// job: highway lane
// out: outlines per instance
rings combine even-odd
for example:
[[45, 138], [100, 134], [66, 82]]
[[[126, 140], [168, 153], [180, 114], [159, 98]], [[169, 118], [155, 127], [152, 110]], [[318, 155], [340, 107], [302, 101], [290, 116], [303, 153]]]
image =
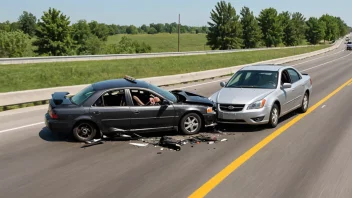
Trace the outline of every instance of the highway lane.
[[[95, 197], [101, 195], [115, 197], [186, 197], [227, 165], [265, 137], [275, 130], [259, 127], [225, 126], [226, 131], [233, 132], [234, 135], [229, 136], [229, 142], [212, 145], [198, 145], [193, 148], [186, 145], [181, 152], [169, 152], [165, 151], [160, 155], [155, 154], [160, 150], [156, 148], [137, 149], [124, 142], [110, 142], [84, 150], [79, 148], [80, 144], [57, 139], [39, 124], [31, 127], [0, 133], [0, 187], [3, 197]], [[321, 148], [329, 144], [328, 140], [312, 144], [318, 137], [313, 135], [307, 136], [298, 135], [293, 127], [270, 145], [256, 155], [261, 163], [251, 160], [234, 173], [210, 193], [208, 197], [224, 197], [231, 194], [243, 197], [264, 192], [262, 197], [286, 195], [301, 186], [291, 184], [304, 178], [296, 175], [296, 171], [280, 172], [280, 155], [284, 155], [287, 163], [292, 162], [308, 150], [318, 157], [330, 157], [324, 152], [318, 152]], [[346, 56], [351, 52], [342, 52], [296, 66], [302, 70], [307, 69], [335, 59], [339, 60], [308, 71], [313, 79], [313, 94], [311, 100], [311, 104], [315, 103], [352, 77], [352, 56]], [[341, 124], [341, 120], [337, 115], [347, 116], [347, 111], [351, 110], [347, 98], [348, 92], [338, 97], [342, 97], [337, 103], [333, 103], [335, 99], [328, 101], [324, 110], [334, 111], [331, 116], [314, 112], [302, 121], [296, 124], [297, 130], [308, 132], [316, 129], [314, 134], [323, 139], [322, 135], [334, 139], [335, 144], [330, 146], [339, 145], [342, 149], [348, 141], [341, 141], [340, 137], [335, 138], [331, 133], [332, 127], [341, 125], [347, 137], [351, 126]], [[0, 113], [0, 131], [19, 126], [35, 123], [42, 122], [45, 108], [37, 107], [32, 111], [19, 110], [8, 112]], [[185, 89], [208, 96], [220, 88], [218, 82], [211, 83], [206, 81], [202, 86], [190, 87]], [[312, 188], [306, 188], [301, 197], [319, 190], [327, 182], [323, 178], [330, 176], [335, 172], [324, 175], [312, 175], [305, 184], [312, 185], [316, 178], [320, 177], [318, 187]], [[291, 155], [292, 150], [286, 151], [286, 147], [301, 141], [304, 146], [294, 144], [294, 148], [301, 146], [307, 150], [298, 149], [296, 155]], [[307, 166], [308, 170], [314, 170], [307, 157], [298, 163], [300, 168]], [[258, 180], [264, 183], [268, 177], [269, 181], [278, 180], [264, 190], [263, 184], [252, 182]], [[328, 123], [327, 121], [338, 123], [326, 128], [322, 125], [314, 128], [312, 123]], [[256, 172], [260, 169], [271, 172], [270, 176]], [[279, 127], [293, 118], [292, 114], [280, 123]], [[316, 163], [325, 168], [335, 167], [336, 163], [328, 165]], [[245, 179], [247, 186], [241, 185], [238, 178]], [[289, 182], [279, 182], [288, 177]], [[256, 190], [252, 190], [254, 184], [258, 184]], [[308, 60], [303, 60], [296, 63], [304, 62]], [[349, 184], [341, 182], [344, 186]], [[289, 184], [296, 186], [291, 188]]]
[[268, 197], [272, 198], [281, 197], [289, 198], [294, 197], [301, 198], [306, 197], [339, 198], [352, 197], [352, 179], [350, 176], [352, 173], [352, 149], [351, 145], [352, 135], [352, 118], [350, 101], [352, 97], [352, 84], [343, 89], [329, 101], [278, 137], [251, 159], [238, 169], [211, 192], [206, 197], [216, 197], [221, 194], [221, 197]]

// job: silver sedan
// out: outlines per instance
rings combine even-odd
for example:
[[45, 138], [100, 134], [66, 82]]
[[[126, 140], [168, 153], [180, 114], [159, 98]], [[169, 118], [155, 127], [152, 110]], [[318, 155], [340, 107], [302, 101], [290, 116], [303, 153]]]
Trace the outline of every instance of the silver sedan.
[[235, 73], [228, 82], [221, 82], [222, 89], [212, 95], [209, 99], [216, 103], [218, 112], [218, 123], [249, 124], [255, 125], [262, 124], [267, 124], [271, 127], [275, 128], [278, 124], [279, 118], [295, 110], [299, 109], [300, 112], [305, 113], [308, 108], [310, 95], [312, 94], [312, 80], [308, 74], [302, 74], [294, 68], [289, 66], [267, 65], [255, 65], [245, 67]]

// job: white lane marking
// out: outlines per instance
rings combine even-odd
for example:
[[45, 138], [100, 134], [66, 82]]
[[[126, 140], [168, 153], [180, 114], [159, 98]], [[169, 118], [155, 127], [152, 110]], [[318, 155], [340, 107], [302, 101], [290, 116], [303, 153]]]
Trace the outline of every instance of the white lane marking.
[[335, 59], [331, 61], [318, 65], [310, 68], [308, 68], [304, 70], [301, 70], [303, 71], [301, 72], [306, 71], [316, 68], [323, 66], [330, 63], [341, 59], [351, 55], [352, 53], [349, 53], [348, 55], [341, 57], [337, 59]]
[[44, 122], [38, 122], [40, 123], [36, 123], [23, 126], [9, 129], [3, 130], [0, 131], [0, 133], [3, 133], [15, 130], [29, 127], [39, 125], [44, 124]]
[[344, 51], [344, 50], [337, 52], [333, 54], [331, 54], [324, 56], [312, 59], [299, 63], [292, 65], [290, 66], [295, 66], [303, 64], [309, 62], [323, 58], [325, 58], [332, 55], [335, 55]]
[[324, 105], [320, 108], [323, 108], [327, 105]]

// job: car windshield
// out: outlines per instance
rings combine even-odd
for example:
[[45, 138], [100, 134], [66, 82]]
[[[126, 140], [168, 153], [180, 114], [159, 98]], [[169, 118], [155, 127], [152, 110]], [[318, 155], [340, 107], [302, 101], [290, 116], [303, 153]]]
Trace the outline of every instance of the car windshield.
[[177, 102], [177, 97], [175, 95], [168, 91], [154, 85], [150, 84], [149, 87], [150, 89], [163, 96], [167, 99], [173, 102]]
[[225, 87], [230, 88], [249, 88], [268, 89], [274, 89], [277, 87], [278, 81], [278, 72], [276, 71], [258, 71], [252, 70], [254, 71], [247, 70], [249, 71], [238, 71], [229, 81], [226, 85]]
[[92, 85], [89, 85], [89, 86], [85, 88], [71, 98], [71, 102], [77, 105], [80, 105], [90, 97], [95, 91]]
[[348, 42], [347, 44], [352, 44], [352, 42]]

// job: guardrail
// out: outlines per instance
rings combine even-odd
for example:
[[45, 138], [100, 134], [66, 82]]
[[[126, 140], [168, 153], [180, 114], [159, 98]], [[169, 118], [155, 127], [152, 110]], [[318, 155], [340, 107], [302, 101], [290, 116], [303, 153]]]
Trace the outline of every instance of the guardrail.
[[242, 52], [255, 51], [280, 49], [299, 48], [314, 46], [315, 45], [304, 45], [302, 46], [283, 47], [263, 48], [242, 49], [224, 50], [216, 50], [200, 51], [178, 52], [174, 52], [152, 53], [128, 54], [118, 54], [96, 55], [91, 55], [69, 56], [60, 56], [38, 57], [32, 57], [10, 58], [0, 58], [0, 64], [4, 65], [15, 64], [43, 63], [48, 62], [63, 62], [84, 61], [105, 60], [126, 59], [149, 58], [163, 57], [180, 56], [204, 55], [211, 54], [229, 53]]
[[[250, 65], [257, 64], [281, 64], [285, 63], [299, 60], [325, 53], [338, 48], [341, 45], [342, 41], [341, 39], [339, 42], [335, 42], [333, 46], [320, 50], [304, 54], [270, 60], [254, 63], [224, 68], [183, 74], [172, 75], [168, 76], [155, 77], [140, 79], [159, 86], [177, 84], [187, 82], [212, 78], [222, 76], [228, 75], [234, 73], [243, 67]], [[69, 86], [49, 88], [32, 90], [21, 91], [2, 93], [0, 93], [0, 106], [6, 106], [41, 101], [51, 99], [51, 94], [54, 92], [60, 92], [67, 91], [71, 94], [75, 94], [82, 89], [88, 85], [86, 83], [85, 85]]]

